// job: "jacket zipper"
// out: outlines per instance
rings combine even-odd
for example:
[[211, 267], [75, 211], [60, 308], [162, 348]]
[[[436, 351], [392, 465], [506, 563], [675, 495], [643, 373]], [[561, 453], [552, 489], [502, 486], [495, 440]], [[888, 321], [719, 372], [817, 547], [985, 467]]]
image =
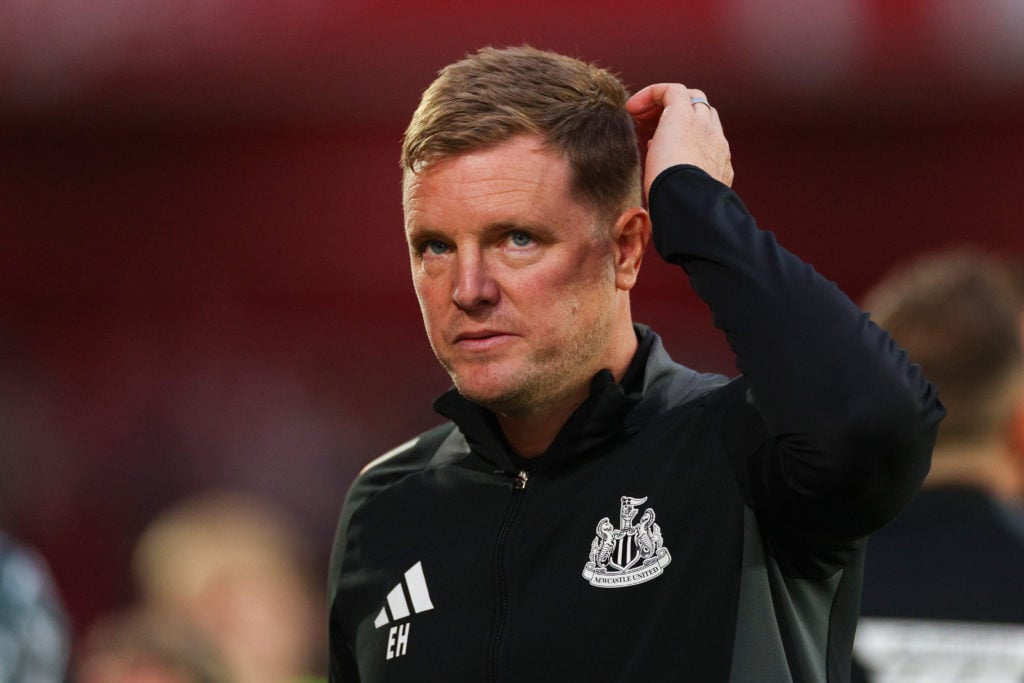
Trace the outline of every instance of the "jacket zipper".
[[[496, 592], [495, 617], [490, 648], [491, 672], [491, 681], [496, 683], [500, 680], [499, 671], [499, 658], [508, 607], [507, 587], [504, 569], [504, 561], [507, 538], [516, 519], [523, 500], [523, 496], [529, 477], [528, 472], [524, 468], [515, 475], [511, 484], [512, 491], [501, 526], [499, 528], [494, 553], [496, 584]], [[500, 472], [505, 476], [509, 476], [508, 472]]]

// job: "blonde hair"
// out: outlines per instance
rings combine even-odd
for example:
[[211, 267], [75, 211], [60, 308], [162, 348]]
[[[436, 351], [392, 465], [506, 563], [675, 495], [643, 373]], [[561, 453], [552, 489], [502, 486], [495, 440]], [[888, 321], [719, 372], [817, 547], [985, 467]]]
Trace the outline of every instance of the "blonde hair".
[[1005, 262], [977, 249], [959, 248], [922, 257], [888, 275], [867, 294], [864, 303], [873, 320], [891, 333], [895, 341], [906, 350], [911, 360], [920, 364], [926, 377], [935, 383], [949, 413], [939, 429], [939, 443], [972, 442], [991, 437], [1007, 427], [1016, 401], [1021, 391], [1024, 362], [1018, 313]]
[[603, 215], [613, 217], [631, 204], [641, 204], [640, 161], [633, 121], [624, 106], [629, 94], [619, 79], [604, 69], [580, 60], [527, 46], [499, 49], [488, 47], [442, 69], [438, 78], [426, 89], [405, 133], [401, 161], [405, 176], [421, 171], [441, 159], [498, 145], [520, 134], [534, 134], [543, 138], [546, 147], [564, 156], [573, 171], [573, 196]]

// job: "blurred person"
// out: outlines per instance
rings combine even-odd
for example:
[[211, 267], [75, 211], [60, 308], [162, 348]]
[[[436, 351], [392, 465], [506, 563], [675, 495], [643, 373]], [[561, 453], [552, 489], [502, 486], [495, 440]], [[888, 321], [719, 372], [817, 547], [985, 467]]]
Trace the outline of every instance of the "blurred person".
[[100, 619], [91, 626], [78, 650], [75, 683], [232, 683], [226, 664], [211, 637], [183, 616], [155, 609], [136, 607]]
[[[1014, 303], [1018, 316], [1019, 325], [1022, 348], [1024, 354], [1024, 257], [1018, 256], [1010, 260], [1009, 275], [1014, 292]], [[1015, 453], [1024, 453], [1024, 426], [1015, 431], [1015, 436], [1013, 440], [1013, 449]], [[1022, 486], [1019, 496], [1024, 506], [1024, 475], [1021, 476]], [[1016, 460], [1024, 467], [1024, 456]]]
[[1024, 359], [1018, 313], [1004, 260], [976, 249], [960, 248], [923, 256], [892, 271], [866, 295], [865, 308], [923, 368], [924, 373], [937, 384], [949, 413], [939, 430], [931, 470], [921, 492], [899, 518], [872, 537], [868, 546], [862, 612], [855, 648], [857, 659], [874, 682], [1024, 681], [1024, 522], [1019, 497], [1024, 487]]
[[234, 492], [217, 492], [186, 499], [158, 516], [144, 532], [134, 553], [133, 567], [143, 602], [164, 609], [182, 612], [213, 636], [228, 662], [233, 680], [239, 683], [285, 683], [317, 675], [322, 649], [322, 593], [318, 592], [304, 538], [297, 524], [280, 510], [262, 498]]
[[45, 562], [35, 551], [0, 531], [0, 683], [59, 683], [65, 680], [70, 650], [70, 628], [59, 593]]
[[1015, 302], [1020, 320], [1022, 340], [1024, 340], [1024, 258], [1018, 258], [1013, 260], [1010, 270], [1010, 275], [1014, 290]]
[[[762, 231], [730, 188], [733, 171], [719, 116], [702, 91], [675, 84], [654, 84], [629, 97], [621, 82], [602, 68], [556, 54], [525, 47], [483, 50], [445, 68], [425, 93], [406, 133], [403, 149], [403, 205], [412, 274], [429, 341], [456, 386], [433, 405], [449, 421], [368, 464], [344, 502], [332, 559], [330, 599], [331, 681], [833, 681], [848, 681], [865, 537], [905, 507], [927, 471], [935, 429], [943, 411], [933, 388], [881, 330], [832, 284]], [[734, 380], [696, 372], [671, 361], [654, 331], [632, 322], [629, 300], [653, 224], [653, 243], [662, 257], [685, 270], [735, 351], [742, 375]], [[649, 138], [643, 177], [636, 131]]]

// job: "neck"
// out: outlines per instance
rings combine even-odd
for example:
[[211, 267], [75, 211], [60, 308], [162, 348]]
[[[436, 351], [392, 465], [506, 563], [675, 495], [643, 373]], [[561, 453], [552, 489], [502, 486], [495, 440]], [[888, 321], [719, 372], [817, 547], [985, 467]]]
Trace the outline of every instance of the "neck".
[[1012, 499], [1019, 495], [1024, 478], [1012, 461], [1011, 455], [998, 444], [950, 446], [935, 449], [932, 461], [932, 466], [924, 485], [928, 487], [957, 485], [979, 488], [985, 491], [990, 495], [1002, 499]]
[[628, 319], [626, 323], [615, 336], [615, 340], [608, 347], [613, 350], [604, 366], [593, 369], [574, 389], [571, 394], [561, 397], [550, 403], [537, 407], [528, 413], [515, 415], [497, 414], [497, 420], [509, 444], [518, 455], [529, 459], [544, 454], [573, 414], [588, 398], [593, 376], [603, 369], [609, 370], [616, 382], [621, 382], [638, 348], [638, 342], [631, 323]]
[[528, 415], [497, 415], [498, 422], [509, 444], [518, 455], [528, 458], [536, 457], [545, 453], [574, 411], [587, 399], [585, 394], [579, 401], [562, 403], [549, 409]]

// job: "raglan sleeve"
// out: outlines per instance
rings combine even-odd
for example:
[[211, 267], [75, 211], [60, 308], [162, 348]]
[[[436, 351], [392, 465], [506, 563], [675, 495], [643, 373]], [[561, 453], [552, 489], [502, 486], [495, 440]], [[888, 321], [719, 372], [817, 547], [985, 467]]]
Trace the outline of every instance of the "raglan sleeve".
[[357, 478], [346, 495], [336, 530], [329, 563], [328, 586], [328, 643], [329, 683], [357, 683], [361, 680], [344, 609], [339, 599], [342, 569], [345, 564], [350, 522], [357, 509], [368, 497], [368, 488], [361, 478]]
[[692, 165], [677, 165], [662, 172], [651, 186], [650, 201], [654, 245], [664, 260], [684, 268], [697, 295], [710, 307], [715, 326], [724, 331], [743, 377], [731, 387], [734, 397], [720, 415], [719, 430], [744, 494], [759, 517], [791, 532], [815, 539], [850, 540], [862, 537], [891, 520], [911, 499], [928, 471], [936, 430], [944, 412], [935, 389], [891, 338], [834, 285], [809, 265], [779, 245], [773, 233], [760, 229], [735, 192]]

